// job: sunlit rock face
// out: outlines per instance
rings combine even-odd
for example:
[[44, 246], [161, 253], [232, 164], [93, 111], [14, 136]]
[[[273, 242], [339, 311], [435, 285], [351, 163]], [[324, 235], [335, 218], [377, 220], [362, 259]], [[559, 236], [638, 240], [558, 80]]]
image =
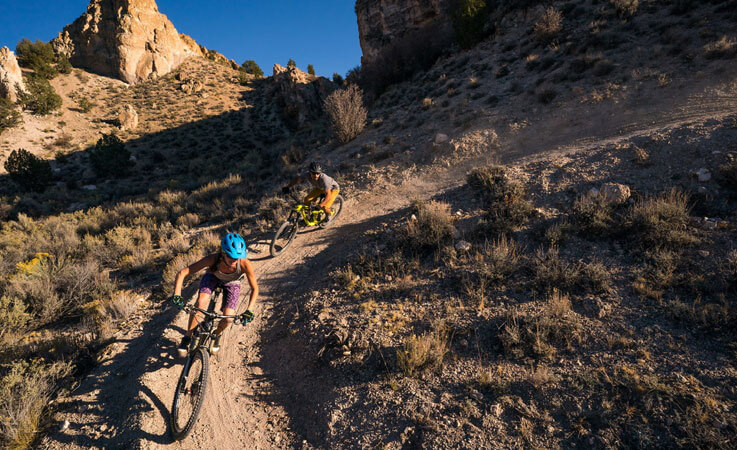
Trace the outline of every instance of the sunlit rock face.
[[15, 103], [18, 98], [17, 96], [18, 90], [25, 91], [21, 70], [18, 64], [17, 60], [13, 51], [6, 47], [0, 48], [0, 98], [6, 98]]
[[118, 78], [129, 83], [134, 83], [163, 75], [174, 69], [188, 57], [202, 54], [194, 42], [185, 42], [167, 17], [159, 12], [155, 0], [91, 0], [86, 12], [67, 27], [51, 42], [58, 54], [67, 55], [72, 65], [100, 74]]

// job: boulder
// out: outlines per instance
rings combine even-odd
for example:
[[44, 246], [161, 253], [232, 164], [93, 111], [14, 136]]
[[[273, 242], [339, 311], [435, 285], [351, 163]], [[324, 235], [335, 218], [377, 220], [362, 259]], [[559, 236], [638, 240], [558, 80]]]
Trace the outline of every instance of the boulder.
[[26, 91], [22, 76], [22, 73], [14, 53], [7, 46], [0, 48], [0, 98], [6, 98], [13, 102], [18, 101], [17, 90], [19, 89], [24, 92]]
[[607, 201], [612, 203], [619, 204], [623, 203], [629, 199], [631, 195], [630, 188], [626, 185], [614, 183], [607, 183], [603, 185], [599, 191], [600, 195], [607, 199]]
[[333, 83], [323, 77], [308, 74], [295, 67], [284, 67], [276, 63], [273, 68], [272, 87], [272, 92], [282, 110], [282, 116], [288, 126], [294, 129], [299, 129], [307, 123], [318, 118], [323, 114], [322, 107], [324, 99], [335, 90]]
[[185, 42], [167, 17], [159, 12], [155, 0], [91, 0], [85, 13], [65, 28], [51, 43], [57, 52], [68, 57], [73, 66], [83, 68], [99, 74], [118, 78], [129, 83], [134, 83], [164, 75], [174, 69], [188, 57], [202, 54], [193, 49], [197, 46], [190, 40]]
[[711, 173], [708, 169], [704, 168], [701, 168], [691, 173], [693, 174], [692, 175], [698, 179], [698, 181], [704, 183], [710, 181], [712, 177]]
[[136, 111], [132, 105], [128, 104], [123, 107], [118, 117], [120, 125], [121, 130], [134, 130], [138, 125], [138, 115]]

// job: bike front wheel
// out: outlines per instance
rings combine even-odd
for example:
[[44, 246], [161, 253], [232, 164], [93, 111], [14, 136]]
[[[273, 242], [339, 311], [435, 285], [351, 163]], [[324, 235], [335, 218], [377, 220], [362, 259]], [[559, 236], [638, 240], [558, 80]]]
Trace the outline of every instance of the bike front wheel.
[[331, 210], [333, 213], [329, 219], [329, 220], [324, 222], [320, 224], [320, 228], [326, 228], [330, 226], [335, 223], [340, 215], [343, 208], [344, 200], [342, 196], [338, 195], [331, 206]]
[[174, 440], [184, 439], [191, 431], [195, 424], [203, 404], [207, 386], [209, 373], [209, 355], [204, 348], [198, 347], [185, 364], [179, 379], [173, 401], [171, 416], [171, 430]]
[[282, 253], [292, 242], [296, 236], [298, 229], [298, 225], [295, 221], [287, 220], [282, 224], [273, 237], [270, 247], [270, 253], [272, 257], [274, 257]]

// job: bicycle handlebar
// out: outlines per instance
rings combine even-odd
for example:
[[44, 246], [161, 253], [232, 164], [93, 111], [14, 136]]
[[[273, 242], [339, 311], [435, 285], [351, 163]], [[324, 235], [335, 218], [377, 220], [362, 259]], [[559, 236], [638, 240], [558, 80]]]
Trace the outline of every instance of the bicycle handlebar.
[[188, 313], [196, 312], [200, 312], [209, 317], [215, 319], [228, 319], [230, 318], [235, 319], [234, 323], [238, 324], [242, 324], [240, 319], [241, 315], [223, 315], [207, 311], [192, 305], [185, 305], [182, 310]]

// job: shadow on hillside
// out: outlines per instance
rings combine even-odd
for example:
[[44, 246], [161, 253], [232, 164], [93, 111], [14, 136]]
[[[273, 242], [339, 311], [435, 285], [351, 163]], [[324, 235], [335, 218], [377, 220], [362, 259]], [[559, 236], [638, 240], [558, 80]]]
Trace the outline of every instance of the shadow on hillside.
[[[254, 90], [244, 92], [240, 100], [243, 106], [239, 109], [209, 116], [205, 112], [202, 118], [171, 128], [146, 134], [126, 141], [126, 146], [135, 160], [128, 176], [119, 178], [97, 177], [91, 167], [89, 155], [94, 145], [58, 158], [53, 162], [54, 176], [46, 190], [41, 193], [21, 190], [6, 174], [0, 175], [0, 195], [21, 198], [7, 214], [11, 219], [22, 213], [37, 218], [85, 209], [99, 205], [112, 206], [116, 203], [149, 197], [154, 198], [160, 192], [167, 190], [191, 191], [214, 181], [222, 180], [230, 174], [239, 174], [249, 186], [260, 189], [249, 189], [249, 193], [261, 195], [274, 177], [281, 175], [279, 157], [293, 139], [310, 137], [309, 133], [290, 135], [284, 126], [279, 115], [265, 97], [268, 88], [261, 79]], [[125, 139], [126, 132], [115, 132]], [[161, 121], [167, 120], [163, 113]]]

